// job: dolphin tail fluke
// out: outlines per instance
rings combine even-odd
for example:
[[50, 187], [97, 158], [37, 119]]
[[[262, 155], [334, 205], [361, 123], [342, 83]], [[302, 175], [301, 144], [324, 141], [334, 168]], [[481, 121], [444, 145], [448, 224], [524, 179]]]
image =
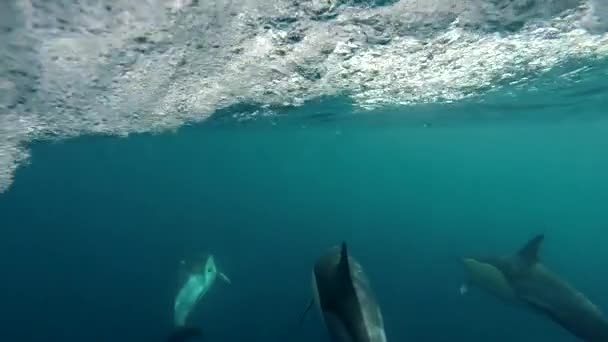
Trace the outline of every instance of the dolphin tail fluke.
[[165, 341], [170, 342], [185, 342], [190, 341], [195, 339], [202, 340], [203, 336], [202, 330], [200, 328], [188, 326], [178, 326]]
[[313, 303], [313, 299], [310, 299], [310, 300], [305, 310], [301, 315], [299, 323], [300, 326], [302, 326], [302, 324], [307, 314], [310, 310], [312, 307]]
[[231, 284], [232, 284], [231, 280], [230, 279], [227, 275], [222, 272], [220, 272], [219, 275], [221, 279], [225, 282], [230, 285]]

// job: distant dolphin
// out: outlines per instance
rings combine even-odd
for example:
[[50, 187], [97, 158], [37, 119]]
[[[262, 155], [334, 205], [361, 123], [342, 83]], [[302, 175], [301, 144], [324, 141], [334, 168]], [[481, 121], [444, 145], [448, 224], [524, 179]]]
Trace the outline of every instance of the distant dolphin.
[[[544, 315], [583, 341], [592, 342], [608, 342], [608, 320], [600, 310], [587, 298], [552, 272], [539, 261], [538, 254], [544, 235], [540, 234], [536, 236], [515, 254], [501, 257], [496, 256], [484, 258], [464, 258], [463, 261], [467, 276], [467, 283], [479, 287], [508, 303], [514, 303]], [[461, 288], [461, 293], [466, 293], [468, 284], [464, 284]]]
[[185, 326], [188, 317], [196, 305], [214, 284], [218, 276], [227, 283], [231, 283], [230, 279], [223, 273], [218, 271], [213, 255], [209, 255], [203, 267], [197, 265], [194, 269], [190, 271], [184, 284], [176, 296], [174, 306], [174, 322], [176, 327], [180, 327]]
[[343, 242], [341, 247], [333, 247], [324, 255], [319, 258], [314, 266], [312, 278], [314, 299], [310, 303], [301, 317], [302, 321], [314, 302], [319, 310], [332, 341], [339, 342], [386, 342], [383, 319], [380, 308], [371, 289], [369, 282], [360, 264], [352, 257], [348, 255], [346, 243]]

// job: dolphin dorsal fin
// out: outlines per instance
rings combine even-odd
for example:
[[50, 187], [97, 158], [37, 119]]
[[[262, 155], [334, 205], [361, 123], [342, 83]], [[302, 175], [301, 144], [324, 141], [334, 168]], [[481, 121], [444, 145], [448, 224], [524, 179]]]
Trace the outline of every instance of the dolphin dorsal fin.
[[230, 279], [225, 273], [221, 272], [218, 273], [218, 274], [221, 279], [226, 283], [229, 285], [233, 284], [232, 283]]
[[351, 277], [351, 273], [348, 255], [348, 250], [346, 242], [343, 241], [341, 247], [341, 251], [340, 255], [339, 266], [338, 268], [343, 281], [350, 283], [352, 282]]
[[528, 264], [536, 264], [539, 260], [539, 252], [540, 246], [544, 239], [544, 234], [538, 234], [533, 238], [528, 241], [524, 247], [519, 250], [518, 254], [521, 259]]

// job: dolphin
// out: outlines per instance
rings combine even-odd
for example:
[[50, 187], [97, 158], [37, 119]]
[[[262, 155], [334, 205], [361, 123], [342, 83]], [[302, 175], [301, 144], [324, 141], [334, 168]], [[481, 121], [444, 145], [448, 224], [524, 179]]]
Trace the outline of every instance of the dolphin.
[[194, 327], [181, 326], [174, 330], [171, 334], [166, 341], [169, 342], [183, 342], [188, 341], [194, 339], [202, 339], [203, 334], [200, 328]]
[[582, 341], [593, 342], [608, 342], [608, 319], [588, 298], [554, 273], [539, 260], [539, 250], [544, 238], [544, 234], [538, 234], [531, 239], [514, 254], [503, 256], [494, 256], [482, 258], [463, 258], [463, 262], [467, 281], [461, 288], [461, 293], [465, 293], [469, 285], [475, 286], [499, 298], [503, 301], [538, 313], [548, 318]]
[[316, 261], [312, 274], [313, 298], [302, 315], [300, 324], [314, 302], [321, 315], [324, 324], [332, 341], [337, 342], [387, 342], [381, 309], [370, 286], [370, 283], [361, 266], [353, 257], [348, 254], [347, 246], [344, 241], [340, 247], [333, 247]]
[[[177, 328], [185, 326], [187, 318], [197, 304], [201, 299], [210, 289], [215, 283], [218, 277], [228, 284], [231, 283], [230, 279], [223, 273], [218, 270], [213, 255], [209, 255], [206, 260], [203, 266], [199, 264], [194, 267], [187, 276], [186, 280], [176, 296], [174, 304], [174, 323]], [[182, 260], [182, 265], [185, 263]]]

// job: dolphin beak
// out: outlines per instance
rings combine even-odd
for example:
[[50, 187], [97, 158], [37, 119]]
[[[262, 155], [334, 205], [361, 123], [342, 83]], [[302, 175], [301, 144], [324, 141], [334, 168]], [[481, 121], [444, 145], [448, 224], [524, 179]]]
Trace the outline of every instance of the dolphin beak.
[[469, 265], [473, 263], [478, 263], [478, 261], [472, 258], [467, 257], [463, 257], [462, 259], [461, 257], [461, 262], [465, 265]]

